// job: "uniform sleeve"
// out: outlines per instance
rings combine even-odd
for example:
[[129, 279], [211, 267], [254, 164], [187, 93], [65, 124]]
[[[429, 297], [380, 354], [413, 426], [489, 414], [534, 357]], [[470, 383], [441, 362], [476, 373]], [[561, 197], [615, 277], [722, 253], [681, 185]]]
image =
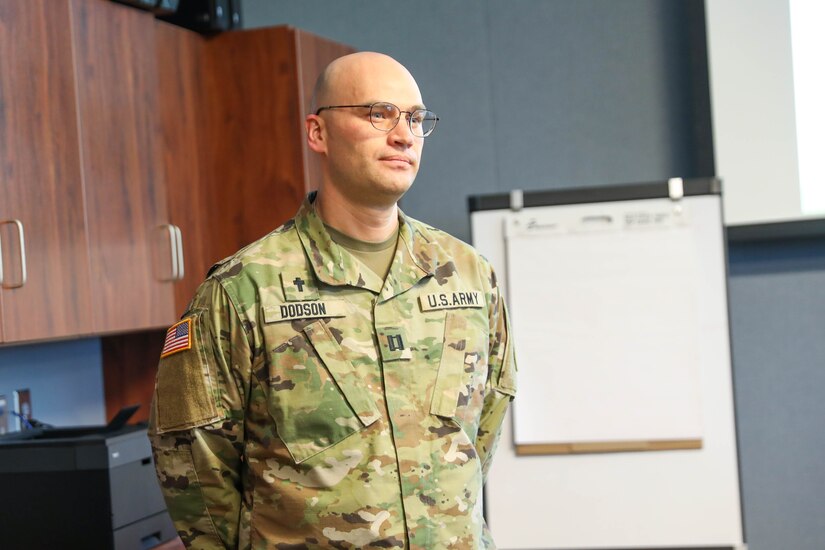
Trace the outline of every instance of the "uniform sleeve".
[[157, 474], [170, 515], [182, 540], [188, 549], [237, 548], [239, 514], [242, 495], [241, 478], [244, 432], [243, 413], [248, 394], [251, 353], [244, 327], [219, 282], [210, 279], [202, 285], [181, 322], [187, 326], [190, 338], [188, 347], [180, 336], [180, 342], [170, 345], [170, 338], [177, 338], [170, 328], [158, 370], [149, 429]]
[[499, 438], [502, 424], [509, 404], [516, 395], [516, 366], [505, 304], [499, 288], [495, 282], [495, 275], [490, 271], [493, 286], [489, 308], [490, 314], [490, 346], [488, 360], [489, 374], [479, 428], [475, 444], [482, 466], [483, 477], [485, 482]]

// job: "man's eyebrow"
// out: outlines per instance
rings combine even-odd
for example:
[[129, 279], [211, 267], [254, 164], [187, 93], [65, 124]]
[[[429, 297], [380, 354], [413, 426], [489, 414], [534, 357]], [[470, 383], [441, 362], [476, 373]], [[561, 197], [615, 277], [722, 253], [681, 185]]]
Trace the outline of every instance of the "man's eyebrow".
[[[409, 107], [409, 111], [423, 110], [427, 109], [425, 105], [421, 104], [415, 104]], [[376, 99], [372, 99], [365, 102], [365, 104], [370, 105], [377, 103], [392, 103], [385, 100]]]

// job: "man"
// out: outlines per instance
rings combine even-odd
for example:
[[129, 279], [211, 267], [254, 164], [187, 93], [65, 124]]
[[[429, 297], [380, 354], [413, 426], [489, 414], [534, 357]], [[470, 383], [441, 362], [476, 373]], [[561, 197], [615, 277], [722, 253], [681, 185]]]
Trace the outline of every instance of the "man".
[[311, 194], [291, 221], [212, 268], [180, 323], [170, 329], [161, 359], [150, 428], [158, 474], [170, 512], [184, 543], [191, 548], [494, 548], [482, 516], [481, 490], [506, 409], [515, 392], [515, 368], [502, 298], [490, 265], [466, 244], [400, 213], [396, 202], [410, 188], [418, 170], [425, 137], [433, 130], [437, 117], [425, 108], [416, 82], [405, 68], [388, 56], [364, 52], [338, 58], [326, 68], [315, 87], [315, 112], [306, 117], [307, 144], [322, 159], [323, 175], [317, 194]]

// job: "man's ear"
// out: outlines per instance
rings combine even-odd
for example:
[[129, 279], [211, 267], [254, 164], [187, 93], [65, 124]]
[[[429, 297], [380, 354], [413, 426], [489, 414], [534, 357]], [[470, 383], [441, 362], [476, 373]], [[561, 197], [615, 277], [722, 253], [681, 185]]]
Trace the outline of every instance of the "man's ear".
[[327, 151], [326, 142], [326, 130], [323, 119], [319, 115], [310, 114], [306, 116], [305, 123], [307, 138], [307, 144], [314, 152], [323, 154]]

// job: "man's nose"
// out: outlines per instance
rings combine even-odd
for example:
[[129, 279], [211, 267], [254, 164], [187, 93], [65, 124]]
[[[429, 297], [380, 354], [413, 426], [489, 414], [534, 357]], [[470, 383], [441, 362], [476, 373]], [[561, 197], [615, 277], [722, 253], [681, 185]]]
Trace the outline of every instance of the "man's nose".
[[395, 144], [403, 145], [410, 148], [413, 145], [415, 137], [412, 133], [410, 126], [408, 117], [410, 116], [407, 112], [402, 112], [398, 121], [398, 122], [389, 135], [391, 141]]

